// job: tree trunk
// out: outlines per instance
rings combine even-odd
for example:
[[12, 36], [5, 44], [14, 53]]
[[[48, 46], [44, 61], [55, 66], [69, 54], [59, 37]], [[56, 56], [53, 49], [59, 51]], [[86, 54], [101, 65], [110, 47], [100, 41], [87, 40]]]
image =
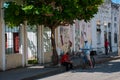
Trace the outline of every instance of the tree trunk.
[[58, 59], [58, 55], [56, 49], [55, 36], [55, 28], [51, 28], [51, 38], [52, 46], [52, 50], [53, 54], [52, 55], [52, 59], [53, 65], [57, 65], [59, 60]]

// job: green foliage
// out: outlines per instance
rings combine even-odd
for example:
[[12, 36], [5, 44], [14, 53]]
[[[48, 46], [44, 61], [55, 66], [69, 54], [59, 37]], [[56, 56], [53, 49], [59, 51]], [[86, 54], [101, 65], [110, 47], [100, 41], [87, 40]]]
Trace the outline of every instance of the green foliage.
[[33, 25], [38, 24], [46, 26], [51, 28], [53, 27], [55, 28], [60, 25], [71, 24], [73, 24], [73, 21], [77, 19], [79, 20], [83, 20], [88, 21], [93, 17], [94, 17], [94, 14], [96, 14], [98, 10], [98, 7], [101, 3], [102, 5], [103, 0], [22, 0], [23, 2], [23, 4], [17, 4], [14, 2], [7, 2], [8, 5], [9, 3], [8, 7], [4, 7], [5, 11], [5, 20], [6, 24], [10, 25], [11, 26], [17, 26], [25, 20], [29, 21], [28, 22], [28, 24]]
[[9, 5], [8, 6], [3, 8], [5, 9], [4, 12], [5, 10], [4, 14], [5, 12], [4, 16], [6, 17], [4, 17], [5, 21], [6, 24], [11, 27], [20, 25], [20, 23], [22, 23], [24, 16], [25, 18], [24, 13], [21, 6], [16, 4], [15, 2], [9, 2], [5, 3]]
[[38, 61], [36, 60], [28, 60], [28, 64], [38, 64]]

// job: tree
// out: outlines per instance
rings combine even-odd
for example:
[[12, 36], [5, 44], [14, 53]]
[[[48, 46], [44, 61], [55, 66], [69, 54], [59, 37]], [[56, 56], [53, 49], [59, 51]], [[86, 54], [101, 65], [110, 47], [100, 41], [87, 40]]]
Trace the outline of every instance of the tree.
[[99, 5], [102, 4], [103, 0], [21, 0], [24, 1], [20, 4], [15, 3], [17, 2], [7, 2], [8, 6], [6, 7], [5, 8], [5, 22], [10, 26], [17, 26], [25, 20], [27, 20], [28, 24], [31, 25], [44, 25], [45, 27], [49, 27], [51, 30], [51, 39], [52, 43], [53, 59], [53, 63], [56, 65], [58, 62], [58, 56], [56, 51], [55, 36], [55, 30], [58, 26], [63, 25], [73, 24], [74, 22], [74, 20], [80, 20], [89, 21], [93, 16], [94, 18], [94, 14], [96, 14], [98, 10]]

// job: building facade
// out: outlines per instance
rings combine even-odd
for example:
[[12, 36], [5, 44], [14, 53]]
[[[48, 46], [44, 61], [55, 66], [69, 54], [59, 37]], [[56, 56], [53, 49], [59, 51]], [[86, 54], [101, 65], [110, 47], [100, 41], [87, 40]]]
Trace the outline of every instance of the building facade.
[[[97, 51], [97, 54], [101, 54], [104, 53], [104, 45], [105, 39], [108, 39], [109, 43], [109, 51], [114, 52], [118, 51], [118, 47], [119, 27], [120, 26], [119, 21], [120, 21], [119, 18], [120, 13], [119, 10], [120, 9], [118, 4], [112, 3], [111, 0], [105, 0], [105, 1], [99, 8], [99, 9], [98, 13], [94, 15], [94, 18], [93, 18], [87, 23], [83, 21], [78, 21], [77, 19], [73, 25], [63, 26], [59, 26], [56, 30], [56, 44], [58, 55], [59, 55], [62, 53], [70, 50], [71, 53], [77, 51], [84, 46], [84, 41], [86, 41], [87, 40], [91, 45], [93, 49]], [[0, 70], [2, 70], [4, 71], [8, 69], [15, 68], [20, 66], [24, 66], [23, 67], [28, 65], [28, 60], [33, 59], [35, 59], [41, 64], [49, 62], [51, 62], [52, 51], [51, 50], [51, 33], [49, 28], [45, 28], [44, 26], [37, 26], [30, 28], [32, 27], [28, 26], [26, 21], [17, 28], [19, 29], [9, 29], [4, 27], [6, 27], [4, 23], [4, 14], [3, 9], [1, 9], [0, 12], [0, 52]], [[3, 0], [0, 0], [0, 8], [4, 7], [3, 6]], [[68, 46], [71, 44], [71, 47]]]
[[117, 50], [118, 48], [117, 49], [118, 45], [119, 41], [118, 43], [119, 37], [119, 32], [120, 24], [119, 23], [120, 19], [119, 21], [120, 17], [120, 12], [119, 7], [120, 9], [119, 5], [120, 6], [119, 4], [112, 3], [111, 5], [112, 7], [111, 11], [112, 9], [111, 14], [111, 22], [112, 22], [111, 26], [112, 24], [111, 31], [113, 34], [111, 34], [113, 38], [112, 38], [111, 42], [112, 41], [111, 45], [112, 43], [112, 50], [113, 52]]
[[[70, 25], [65, 29], [67, 30], [62, 30], [67, 32], [67, 33], [68, 34], [66, 34], [63, 32], [62, 32], [58, 33], [60, 34], [58, 37], [62, 35], [60, 33], [65, 34], [63, 35], [69, 35], [70, 36], [71, 34], [71, 37], [68, 37], [68, 38], [66, 41], [68, 42], [69, 40], [72, 41], [73, 44], [72, 49], [73, 51], [77, 51], [79, 47], [83, 48], [84, 42], [85, 40], [89, 40], [88, 41], [91, 45], [93, 49], [97, 51], [98, 54], [105, 53], [104, 44], [105, 40], [107, 39], [109, 42], [109, 52], [114, 52], [118, 51], [118, 42], [119, 26], [120, 26], [119, 23], [119, 5], [111, 2], [111, 0], [105, 0], [105, 1], [99, 8], [98, 13], [94, 15], [94, 18], [93, 18], [87, 23], [83, 21], [80, 21], [76, 20], [75, 23], [76, 24]], [[61, 30], [61, 28], [63, 29], [65, 27], [61, 27], [60, 28], [60, 32]], [[71, 32], [69, 33], [68, 33], [69, 31]], [[68, 32], [66, 31], [68, 30]], [[64, 38], [63, 36], [62, 38]], [[66, 38], [67, 38], [67, 37], [64, 37]], [[59, 38], [58, 40], [60, 40]]]

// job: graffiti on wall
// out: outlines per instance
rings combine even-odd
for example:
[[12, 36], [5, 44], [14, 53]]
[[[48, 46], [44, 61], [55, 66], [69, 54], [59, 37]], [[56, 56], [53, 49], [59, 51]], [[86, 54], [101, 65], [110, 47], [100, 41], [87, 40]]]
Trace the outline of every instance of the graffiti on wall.
[[75, 50], [76, 51], [80, 49], [78, 48], [82, 48], [84, 45], [84, 41], [86, 41], [86, 39], [89, 43], [90, 45], [92, 41], [92, 28], [90, 23], [87, 23], [83, 21], [80, 21], [76, 20], [74, 25], [76, 26], [70, 26], [72, 25], [61, 27], [60, 28], [60, 35], [59, 42], [59, 46], [62, 50], [66, 52], [67, 51], [68, 51], [70, 45], [72, 42], [72, 50], [74, 46]]
[[62, 50], [62, 51], [66, 52], [69, 51], [72, 46], [73, 38], [72, 34], [73, 36], [73, 31], [72, 26], [68, 25], [70, 26], [66, 26], [60, 27], [60, 39], [59, 43], [60, 41], [59, 45]]
[[92, 35], [91, 24], [89, 23], [83, 22], [85, 21], [80, 21], [76, 20], [75, 25], [75, 49], [78, 50], [80, 49], [78, 48], [82, 48], [84, 45], [84, 41], [88, 41], [90, 45], [92, 41]]
[[90, 23], [86, 23], [83, 21], [81, 21], [80, 24], [80, 47], [83, 47], [84, 45], [84, 41], [88, 41], [90, 45], [92, 41], [92, 28]]

